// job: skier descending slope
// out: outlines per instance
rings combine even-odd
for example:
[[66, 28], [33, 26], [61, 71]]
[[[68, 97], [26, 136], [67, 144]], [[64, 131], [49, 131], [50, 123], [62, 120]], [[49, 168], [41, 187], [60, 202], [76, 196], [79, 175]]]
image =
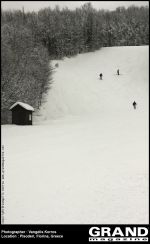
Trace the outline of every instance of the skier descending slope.
[[118, 68], [117, 71], [117, 75], [120, 75], [119, 70]]
[[99, 77], [100, 75], [100, 80], [102, 80], [103, 74], [101, 72], [100, 74]]
[[137, 104], [134, 100], [133, 105], [134, 109], [136, 109]]

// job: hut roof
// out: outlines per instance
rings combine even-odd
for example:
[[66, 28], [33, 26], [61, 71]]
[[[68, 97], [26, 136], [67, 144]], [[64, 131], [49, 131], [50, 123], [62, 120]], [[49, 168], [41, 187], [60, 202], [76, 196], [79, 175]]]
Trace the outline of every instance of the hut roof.
[[25, 109], [29, 111], [34, 111], [34, 108], [28, 104], [21, 102], [17, 102], [13, 104], [10, 108], [10, 111], [12, 109], [18, 105], [19, 105]]

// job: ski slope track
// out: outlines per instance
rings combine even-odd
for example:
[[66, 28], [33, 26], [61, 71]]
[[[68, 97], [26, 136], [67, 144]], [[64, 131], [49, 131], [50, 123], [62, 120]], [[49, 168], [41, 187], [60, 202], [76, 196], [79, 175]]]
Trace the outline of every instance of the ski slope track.
[[[6, 125], [2, 126], [2, 142], [4, 146], [5, 168], [5, 224], [12, 224], [138, 224], [148, 224], [148, 84], [148, 46], [140, 47], [119, 47], [103, 48], [98, 51], [82, 54], [62, 60], [56, 60], [51, 63], [55, 69], [52, 87], [45, 98], [46, 102], [41, 108], [39, 112], [34, 114], [34, 126], [26, 126]], [[137, 109], [133, 109], [132, 102], [137, 101]], [[103, 73], [103, 80], [99, 79], [99, 73]], [[117, 69], [121, 70], [120, 75], [116, 75]], [[55, 67], [56, 62], [59, 66]]]

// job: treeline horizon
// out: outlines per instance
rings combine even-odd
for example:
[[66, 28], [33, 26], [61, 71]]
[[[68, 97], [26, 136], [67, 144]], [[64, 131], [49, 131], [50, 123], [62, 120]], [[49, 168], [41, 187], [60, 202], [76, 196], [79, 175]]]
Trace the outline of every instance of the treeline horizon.
[[119, 7], [114, 11], [102, 10], [97, 10], [93, 8], [91, 3], [87, 3], [82, 6], [73, 10], [66, 8], [60, 10], [57, 5], [54, 9], [48, 8], [41, 9], [37, 12], [24, 12], [24, 10], [2, 11], [1, 18], [1, 26], [2, 76], [2, 86], [1, 90], [2, 96], [2, 115], [4, 123], [8, 121], [8, 117], [5, 112], [17, 99], [30, 104], [37, 109], [43, 102], [43, 94], [46, 94], [50, 87], [52, 80], [52, 69], [49, 63], [51, 59], [60, 59], [64, 57], [70, 57], [78, 54], [97, 50], [103, 47], [120, 46], [137, 46], [149, 44], [149, 11], [148, 7], [140, 7], [132, 6], [127, 8]]

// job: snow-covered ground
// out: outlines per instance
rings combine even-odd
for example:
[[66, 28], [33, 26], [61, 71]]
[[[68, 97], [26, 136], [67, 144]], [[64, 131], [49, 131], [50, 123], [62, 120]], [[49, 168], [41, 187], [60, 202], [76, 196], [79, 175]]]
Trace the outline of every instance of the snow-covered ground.
[[[68, 224], [85, 224], [89, 223], [106, 224], [148, 224], [148, 47], [142, 47], [122, 47], [104, 48], [93, 53], [81, 54], [72, 58], [66, 58], [62, 61], [58, 61], [59, 67], [55, 69], [53, 86], [47, 97], [47, 103], [41, 108], [40, 116], [34, 116], [34, 126], [22, 126], [8, 125], [2, 126], [2, 142], [4, 146], [5, 164], [5, 224], [16, 224]], [[135, 111], [132, 106], [134, 99], [138, 105]], [[99, 81], [99, 75], [102, 71], [104, 80]], [[116, 72], [119, 67], [121, 75], [117, 77]]]

